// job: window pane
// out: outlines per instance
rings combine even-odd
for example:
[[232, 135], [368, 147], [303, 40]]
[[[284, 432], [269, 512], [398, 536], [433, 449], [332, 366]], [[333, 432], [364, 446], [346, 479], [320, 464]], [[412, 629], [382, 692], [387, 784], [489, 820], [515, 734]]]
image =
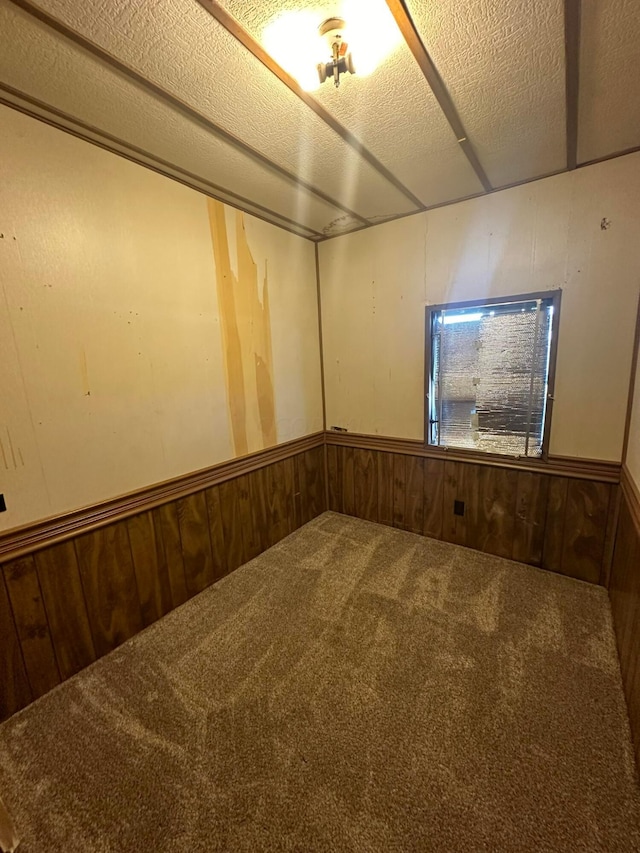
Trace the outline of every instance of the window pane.
[[433, 315], [432, 342], [432, 371], [430, 387], [430, 443], [514, 455], [538, 456], [542, 451], [547, 389], [552, 313], [551, 299], [463, 309], [446, 309]]

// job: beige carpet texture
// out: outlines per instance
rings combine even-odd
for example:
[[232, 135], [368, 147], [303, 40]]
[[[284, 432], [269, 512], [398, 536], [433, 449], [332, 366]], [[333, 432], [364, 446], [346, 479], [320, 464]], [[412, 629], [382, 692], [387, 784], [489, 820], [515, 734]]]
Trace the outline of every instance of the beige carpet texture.
[[22, 839], [18, 853], [128, 853], [132, 851], [385, 851], [639, 851], [640, 800], [606, 590], [474, 551], [337, 514], [325, 513], [0, 726], [0, 793]]

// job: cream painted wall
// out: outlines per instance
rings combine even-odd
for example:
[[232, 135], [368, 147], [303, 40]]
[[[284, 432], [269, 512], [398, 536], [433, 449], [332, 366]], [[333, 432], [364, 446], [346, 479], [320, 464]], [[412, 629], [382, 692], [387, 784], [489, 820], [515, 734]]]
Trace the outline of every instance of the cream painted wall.
[[[87, 505], [223, 461], [233, 456], [216, 287], [216, 272], [205, 196], [9, 109], [0, 106], [0, 289], [0, 491], [5, 495], [8, 511], [0, 515], [0, 529], [4, 530]], [[246, 215], [245, 228], [260, 280], [268, 263], [277, 435], [279, 443], [322, 429], [322, 416], [314, 248], [309, 242]]]
[[636, 485], [640, 490], [640, 371], [636, 366], [635, 384], [633, 394], [628, 443], [625, 461], [630, 474]]
[[[553, 454], [605, 460], [621, 460], [640, 270], [640, 153], [628, 156], [340, 237], [319, 245], [327, 415], [327, 426], [339, 425], [354, 432], [423, 439], [424, 305], [563, 288], [555, 400], [550, 449]], [[604, 231], [600, 226], [604, 217], [611, 223]]]

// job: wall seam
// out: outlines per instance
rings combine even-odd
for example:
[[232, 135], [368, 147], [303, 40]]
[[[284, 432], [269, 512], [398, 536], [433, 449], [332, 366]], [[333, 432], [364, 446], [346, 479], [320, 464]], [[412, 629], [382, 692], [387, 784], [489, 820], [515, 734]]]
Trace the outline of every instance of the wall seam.
[[326, 438], [327, 427], [326, 408], [326, 390], [324, 366], [324, 356], [322, 314], [321, 285], [318, 243], [314, 244], [318, 318], [319, 348], [322, 404], [323, 422], [323, 449], [325, 492], [325, 506], [329, 510], [329, 488], [328, 465], [328, 458]]

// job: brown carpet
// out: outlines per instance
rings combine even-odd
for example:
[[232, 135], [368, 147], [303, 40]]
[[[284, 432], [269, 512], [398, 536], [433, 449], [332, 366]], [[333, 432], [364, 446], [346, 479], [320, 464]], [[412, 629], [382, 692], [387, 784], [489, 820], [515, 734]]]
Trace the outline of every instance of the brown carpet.
[[23, 838], [20, 852], [165, 851], [590, 851], [638, 851], [640, 802], [606, 592], [602, 589], [458, 547], [328, 512], [0, 726], [0, 792]]

